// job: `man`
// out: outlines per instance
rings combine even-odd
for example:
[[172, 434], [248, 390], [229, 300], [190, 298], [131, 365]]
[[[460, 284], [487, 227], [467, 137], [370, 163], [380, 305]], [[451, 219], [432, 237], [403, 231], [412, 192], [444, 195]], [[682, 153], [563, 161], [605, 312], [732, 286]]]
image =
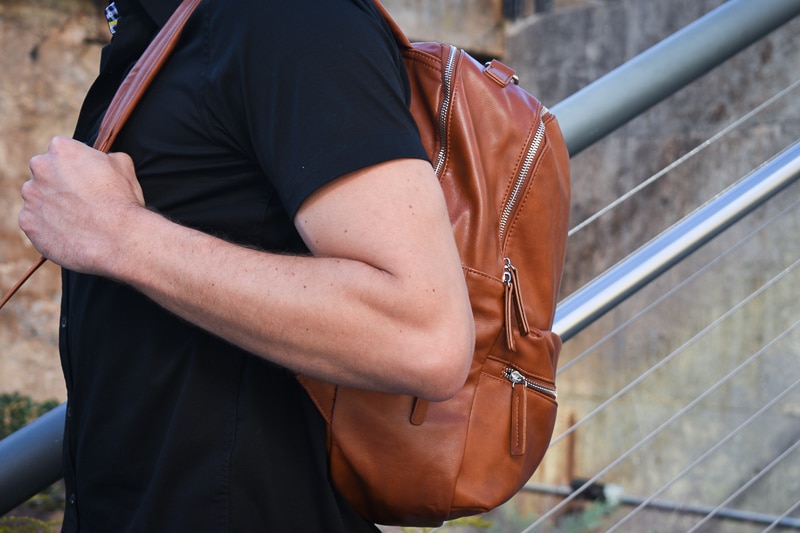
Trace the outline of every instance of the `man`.
[[[189, 20], [179, 44], [119, 136], [109, 156], [68, 138], [54, 138], [46, 153], [31, 159], [32, 178], [24, 185], [20, 225], [42, 255], [64, 267], [60, 350], [68, 391], [64, 465], [68, 499], [63, 531], [248, 531], [346, 532], [375, 530], [359, 518], [328, 482], [323, 422], [293, 376], [301, 373], [341, 384], [442, 400], [457, 392], [467, 375], [473, 342], [472, 316], [443, 198], [408, 109], [408, 82], [391, 34], [370, 0], [205, 0]], [[129, 68], [178, 4], [177, 0], [117, 0], [113, 42], [104, 50], [99, 76], [85, 99], [74, 137], [90, 144], [111, 97]]]

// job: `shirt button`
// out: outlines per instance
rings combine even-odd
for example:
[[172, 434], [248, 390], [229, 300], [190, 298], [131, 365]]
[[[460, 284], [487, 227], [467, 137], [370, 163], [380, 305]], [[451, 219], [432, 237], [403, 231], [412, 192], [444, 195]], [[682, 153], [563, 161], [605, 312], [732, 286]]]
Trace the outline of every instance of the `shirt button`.
[[69, 497], [69, 504], [71, 505], [75, 505], [76, 499], [76, 497], [74, 493], [71, 493]]
[[67, 324], [67, 319], [66, 317], [62, 317], [60, 323], [61, 328], [66, 328]]

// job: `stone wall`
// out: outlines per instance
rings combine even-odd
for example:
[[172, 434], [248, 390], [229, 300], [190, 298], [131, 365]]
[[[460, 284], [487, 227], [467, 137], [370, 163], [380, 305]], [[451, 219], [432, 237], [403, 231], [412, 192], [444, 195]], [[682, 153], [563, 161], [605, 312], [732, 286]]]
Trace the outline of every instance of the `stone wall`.
[[448, 42], [482, 55], [503, 55], [504, 36], [503, 0], [387, 0], [382, 2], [392, 16], [412, 40], [425, 40], [432, 39]]
[[[108, 31], [97, 4], [88, 0], [4, 0], [0, 5], [0, 105], [0, 284], [4, 292], [33, 262], [37, 255], [17, 226], [17, 215], [21, 207], [19, 188], [28, 176], [27, 161], [33, 154], [43, 151], [53, 135], [70, 135], [83, 95], [88, 88], [96, 71], [102, 43], [106, 40]], [[56, 344], [59, 289], [58, 269], [49, 264], [35, 276], [0, 314], [0, 393], [18, 391], [39, 399], [53, 398], [64, 399], [65, 393], [59, 365]]]

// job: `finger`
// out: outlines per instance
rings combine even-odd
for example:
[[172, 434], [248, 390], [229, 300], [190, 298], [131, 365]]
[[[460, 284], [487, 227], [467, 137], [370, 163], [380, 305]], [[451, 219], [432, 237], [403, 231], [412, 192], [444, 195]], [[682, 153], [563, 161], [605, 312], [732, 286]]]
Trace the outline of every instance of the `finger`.
[[30, 201], [32, 192], [31, 190], [33, 187], [33, 178], [31, 177], [22, 184], [20, 191], [23, 202], [26, 203]]
[[76, 147], [85, 146], [80, 142], [65, 136], [54, 136], [51, 140], [48, 146], [48, 152], [58, 152], [64, 150], [68, 150]]
[[31, 175], [28, 181], [33, 180], [37, 174], [41, 171], [46, 159], [46, 154], [39, 154], [30, 158], [29, 163], [29, 168]]
[[18, 216], [18, 226], [30, 239], [34, 232], [34, 218], [33, 207], [37, 202], [37, 198], [36, 189], [31, 179], [29, 179], [21, 186], [21, 195], [23, 200], [23, 204]]

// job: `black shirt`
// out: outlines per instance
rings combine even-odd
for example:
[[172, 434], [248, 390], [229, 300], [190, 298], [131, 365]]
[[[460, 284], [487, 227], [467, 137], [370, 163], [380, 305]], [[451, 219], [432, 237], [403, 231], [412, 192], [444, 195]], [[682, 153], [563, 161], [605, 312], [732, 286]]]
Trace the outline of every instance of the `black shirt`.
[[[372, 531], [328, 484], [324, 423], [290, 372], [253, 356], [177, 318], [132, 289], [109, 280], [65, 271], [62, 301], [61, 355], [68, 391], [68, 413], [65, 437], [65, 477], [68, 499], [63, 531], [220, 532], [347, 532]], [[188, 23], [179, 44], [122, 131], [112, 150], [131, 154], [149, 207], [175, 221], [238, 243], [273, 251], [306, 252], [291, 221], [302, 200], [322, 185], [346, 173], [381, 161], [404, 157], [427, 158], [408, 108], [407, 80], [391, 34], [369, 0], [204, 0]], [[104, 50], [100, 74], [85, 100], [75, 136], [90, 143], [105, 109], [121, 79], [178, 3], [174, 0], [116, 0], [121, 17], [111, 44]]]

